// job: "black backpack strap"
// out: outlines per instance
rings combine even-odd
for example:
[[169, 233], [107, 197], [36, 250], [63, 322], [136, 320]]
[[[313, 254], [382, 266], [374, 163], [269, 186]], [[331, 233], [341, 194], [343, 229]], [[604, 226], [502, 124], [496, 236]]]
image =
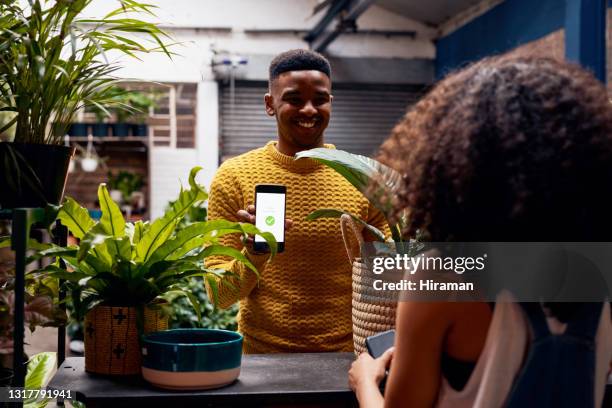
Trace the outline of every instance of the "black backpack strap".
[[540, 339], [551, 335], [544, 313], [541, 306], [539, 302], [521, 302], [520, 305], [526, 314], [533, 332], [534, 337], [532, 341], [536, 341]]
[[591, 341], [595, 340], [596, 333], [599, 326], [600, 319], [604, 304], [600, 302], [590, 302], [588, 303], [582, 303], [569, 321], [565, 333], [572, 336], [584, 338]]

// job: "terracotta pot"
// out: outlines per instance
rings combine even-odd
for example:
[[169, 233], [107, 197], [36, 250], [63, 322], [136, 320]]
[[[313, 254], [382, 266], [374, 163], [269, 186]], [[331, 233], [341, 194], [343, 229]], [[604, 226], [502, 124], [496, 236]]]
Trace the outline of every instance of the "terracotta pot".
[[[106, 306], [100, 305], [88, 312], [85, 318], [84, 330], [85, 344], [85, 370], [92, 373], [116, 375], [135, 375], [141, 373], [141, 352], [138, 325], [138, 315], [136, 307]], [[161, 311], [144, 308], [143, 334], [168, 329], [168, 318], [161, 315]]]

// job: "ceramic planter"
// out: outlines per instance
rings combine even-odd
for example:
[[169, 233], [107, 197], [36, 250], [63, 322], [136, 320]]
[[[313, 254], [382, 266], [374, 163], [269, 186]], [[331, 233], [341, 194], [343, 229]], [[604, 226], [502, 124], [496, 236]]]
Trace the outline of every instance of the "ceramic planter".
[[95, 123], [91, 125], [92, 127], [92, 135], [98, 137], [104, 137], [108, 136], [108, 133], [109, 125], [105, 123]]
[[72, 123], [68, 129], [68, 132], [67, 132], [69, 136], [87, 136], [88, 134], [88, 124], [84, 123]]
[[225, 330], [195, 329], [177, 329], [157, 332], [143, 337], [142, 346], [143, 363], [142, 370], [143, 377], [154, 385], [162, 388], [188, 390], [217, 388], [231, 383], [239, 376], [241, 363], [243, 337], [239, 333]]
[[[85, 348], [85, 370], [92, 373], [116, 375], [133, 375], [140, 374], [141, 368], [141, 356], [140, 349], [137, 311], [136, 307], [107, 306], [99, 305], [87, 313], [84, 326]], [[168, 318], [162, 316], [159, 310], [152, 310], [145, 307], [143, 325], [144, 333], [148, 333], [168, 329]]]
[[148, 126], [145, 124], [133, 124], [131, 125], [132, 129], [132, 135], [135, 136], [144, 137], [148, 136]]
[[118, 137], [124, 137], [128, 136], [130, 125], [126, 123], [116, 123], [111, 125], [112, 132], [113, 136]]

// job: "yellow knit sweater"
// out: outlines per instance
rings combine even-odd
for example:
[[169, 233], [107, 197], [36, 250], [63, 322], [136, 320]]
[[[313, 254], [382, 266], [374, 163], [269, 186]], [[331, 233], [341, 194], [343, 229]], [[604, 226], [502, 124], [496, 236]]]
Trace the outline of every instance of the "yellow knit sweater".
[[[254, 188], [257, 183], [283, 184], [287, 187], [286, 216], [293, 220], [293, 227], [285, 234], [285, 250], [268, 263], [268, 255], [253, 255], [242, 249], [258, 269], [261, 279], [241, 264], [222, 257], [209, 258], [207, 267], [220, 268], [234, 272], [240, 279], [226, 277], [219, 282], [219, 307], [228, 307], [240, 299], [238, 321], [239, 331], [244, 335], [244, 353], [352, 351], [351, 292], [351, 269], [340, 232], [338, 219], [305, 220], [306, 216], [315, 209], [328, 208], [342, 209], [359, 216], [383, 231], [388, 231], [384, 218], [360, 193], [335, 171], [310, 159], [296, 160], [277, 151], [274, 142], [269, 142], [266, 146], [226, 161], [218, 170], [212, 183], [209, 202], [209, 219], [237, 220], [236, 212], [254, 203]], [[224, 236], [224, 244], [243, 249], [239, 235]]]

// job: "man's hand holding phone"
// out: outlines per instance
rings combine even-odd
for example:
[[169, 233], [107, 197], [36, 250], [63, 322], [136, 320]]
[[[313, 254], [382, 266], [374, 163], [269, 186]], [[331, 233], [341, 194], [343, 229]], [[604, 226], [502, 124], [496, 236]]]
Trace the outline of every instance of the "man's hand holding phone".
[[[255, 225], [256, 221], [256, 209], [254, 205], [250, 205], [245, 209], [237, 211], [237, 215], [238, 221], [248, 223]], [[249, 252], [254, 254], [261, 253], [254, 250], [254, 236], [250, 235], [243, 241], [245, 246]], [[285, 218], [285, 232], [291, 229], [293, 223], [294, 222], [290, 219]]]

